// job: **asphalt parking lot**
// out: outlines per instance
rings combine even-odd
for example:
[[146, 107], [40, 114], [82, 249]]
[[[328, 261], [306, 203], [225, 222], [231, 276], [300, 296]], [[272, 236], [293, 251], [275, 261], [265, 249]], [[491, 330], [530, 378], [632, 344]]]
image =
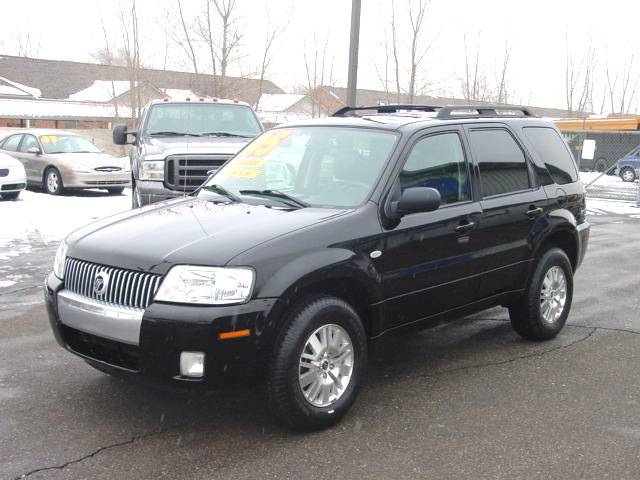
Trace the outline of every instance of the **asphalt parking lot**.
[[[613, 213], [589, 217], [593, 225], [588, 254], [576, 277], [574, 304], [568, 324], [557, 339], [544, 343], [525, 342], [511, 330], [505, 311], [498, 308], [412, 337], [391, 339], [375, 353], [368, 372], [366, 384], [354, 408], [338, 427], [304, 436], [281, 429], [266, 411], [259, 391], [218, 392], [197, 396], [180, 395], [129, 384], [97, 372], [56, 345], [47, 324], [38, 280], [0, 289], [0, 477], [42, 479], [186, 478], [193, 479], [293, 478], [566, 479], [638, 479], [640, 466], [640, 219]], [[57, 244], [35, 243], [27, 256], [6, 257], [3, 267], [29, 279], [41, 279], [48, 270]]]

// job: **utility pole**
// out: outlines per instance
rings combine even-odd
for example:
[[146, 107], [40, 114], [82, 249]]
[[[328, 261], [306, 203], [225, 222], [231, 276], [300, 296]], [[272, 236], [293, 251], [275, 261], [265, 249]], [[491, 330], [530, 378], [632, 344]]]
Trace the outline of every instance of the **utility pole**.
[[359, 36], [360, 24], [361, 0], [352, 0], [351, 19], [350, 44], [349, 51], [348, 81], [347, 88], [347, 106], [353, 107], [356, 106], [357, 71], [358, 63]]

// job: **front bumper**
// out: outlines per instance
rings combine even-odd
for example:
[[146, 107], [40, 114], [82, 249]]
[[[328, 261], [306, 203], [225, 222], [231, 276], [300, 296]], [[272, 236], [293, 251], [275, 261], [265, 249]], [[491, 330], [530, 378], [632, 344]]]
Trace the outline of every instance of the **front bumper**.
[[586, 221], [581, 222], [583, 223], [578, 224], [576, 228], [578, 233], [579, 246], [577, 260], [575, 268], [577, 269], [581, 264], [584, 258], [587, 249], [590, 232], [590, 224]]
[[131, 185], [131, 172], [89, 172], [91, 173], [76, 172], [69, 170], [62, 171], [63, 183], [66, 188], [116, 188], [127, 187]]
[[[114, 308], [106, 304], [95, 306], [92, 300], [68, 292], [61, 281], [51, 274], [45, 282], [44, 297], [50, 323], [56, 339], [61, 346], [91, 363], [114, 373], [156, 383], [195, 386], [252, 385], [263, 377], [274, 336], [276, 321], [281, 309], [278, 299], [257, 299], [241, 305], [215, 307], [153, 303], [144, 311], [129, 311], [130, 315], [118, 316], [119, 307]], [[197, 379], [180, 376], [180, 353], [184, 351], [202, 352], [206, 354], [204, 376]], [[251, 336], [219, 341], [218, 332], [250, 329]]]
[[7, 176], [0, 177], [0, 193], [6, 193], [17, 192], [22, 190], [26, 188], [26, 184], [27, 182], [24, 173], [20, 172], [15, 172], [15, 169], [10, 168]]
[[159, 181], [150, 181], [136, 180], [136, 189], [139, 199], [140, 206], [148, 205], [157, 202], [184, 196], [191, 193], [192, 189], [185, 191], [179, 191], [171, 190], [165, 187], [163, 182]]

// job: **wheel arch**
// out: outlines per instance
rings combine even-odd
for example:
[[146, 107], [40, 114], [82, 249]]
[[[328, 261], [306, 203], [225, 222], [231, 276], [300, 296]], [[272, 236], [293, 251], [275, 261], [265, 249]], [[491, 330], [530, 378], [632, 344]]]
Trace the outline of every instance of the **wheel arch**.
[[579, 240], [578, 235], [574, 228], [571, 228], [567, 225], [551, 231], [543, 238], [536, 249], [534, 257], [537, 258], [545, 251], [551, 248], [555, 247], [559, 248], [565, 252], [569, 259], [573, 270], [575, 271], [578, 265], [579, 251]]

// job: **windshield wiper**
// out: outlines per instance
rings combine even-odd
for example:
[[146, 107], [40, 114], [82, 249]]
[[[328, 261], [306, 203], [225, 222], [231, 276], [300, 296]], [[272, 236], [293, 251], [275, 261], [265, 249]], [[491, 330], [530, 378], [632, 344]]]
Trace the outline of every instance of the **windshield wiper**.
[[185, 132], [163, 131], [160, 131], [158, 132], [154, 132], [147, 134], [150, 136], [191, 136], [198, 137], [202, 135], [198, 134]]
[[239, 134], [228, 132], [204, 132], [199, 135], [204, 136], [211, 136], [230, 137], [249, 138], [253, 138], [253, 136], [251, 135], [247, 135]]
[[241, 199], [221, 186], [217, 184], [211, 184], [207, 185], [203, 185], [200, 190], [210, 191], [219, 195], [223, 196], [236, 203], [241, 203]]
[[[299, 208], [304, 208], [309, 207], [309, 204], [303, 201], [298, 199], [278, 190], [267, 189], [263, 190], [240, 190], [239, 193], [243, 195], [254, 195], [272, 197], [279, 199], [286, 205], [293, 206]], [[284, 201], [281, 200], [288, 200], [288, 202]]]

